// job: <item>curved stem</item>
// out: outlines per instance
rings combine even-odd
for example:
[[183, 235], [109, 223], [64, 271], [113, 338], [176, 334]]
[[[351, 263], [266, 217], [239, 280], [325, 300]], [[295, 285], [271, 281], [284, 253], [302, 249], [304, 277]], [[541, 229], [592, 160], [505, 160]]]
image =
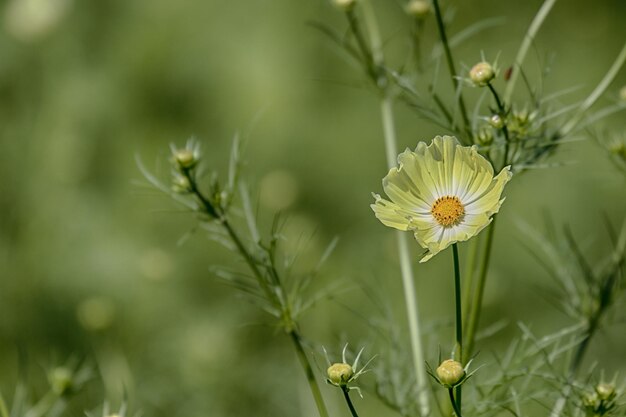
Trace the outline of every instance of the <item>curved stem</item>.
[[[462, 296], [458, 249], [457, 242], [452, 245], [453, 249], [453, 257], [455, 281], [455, 299], [456, 321], [456, 346], [457, 352], [456, 356], [461, 362], [463, 355], [463, 336], [462, 313]], [[458, 409], [461, 410], [462, 394], [461, 386], [459, 385], [456, 389], [457, 402], [456, 404]]]
[[349, 393], [349, 388], [347, 387], [342, 387], [342, 391], [347, 404], [350, 411], [353, 417], [359, 417], [350, 398]]
[[453, 388], [449, 388], [448, 390], [450, 401], [452, 405], [454, 411], [457, 416], [458, 417], [462, 417], [461, 412], [458, 406], [457, 407], [457, 402], [456, 402], [454, 397]]
[[489, 228], [485, 244], [482, 261], [481, 260], [480, 269], [477, 286], [475, 290], [475, 296], [470, 311], [469, 323], [466, 340], [467, 342], [463, 362], [465, 364], [473, 352], [475, 342], [476, 332], [480, 317], [487, 273], [491, 256], [492, 242], [494, 237], [497, 215], [493, 217], [492, 223], [487, 227]]
[[435, 11], [436, 19], [441, 41], [443, 46], [444, 52], [451, 77], [451, 79], [455, 94], [457, 94], [457, 100], [464, 126], [465, 132], [471, 137], [470, 125], [464, 100], [461, 92], [456, 93], [459, 87], [459, 82], [454, 62], [447, 37], [441, 11], [438, 0], [433, 0], [433, 4]]

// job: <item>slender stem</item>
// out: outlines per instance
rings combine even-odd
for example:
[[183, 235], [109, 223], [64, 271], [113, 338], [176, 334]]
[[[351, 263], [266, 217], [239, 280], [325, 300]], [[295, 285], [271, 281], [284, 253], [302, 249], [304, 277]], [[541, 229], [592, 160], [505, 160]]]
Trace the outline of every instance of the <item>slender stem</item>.
[[291, 330], [289, 333], [295, 347], [297, 355], [304, 370], [309, 386], [317, 407], [320, 417], [329, 417], [320, 389], [315, 378], [313, 370], [302, 345], [301, 337], [297, 330]]
[[423, 71], [421, 45], [423, 30], [424, 25], [422, 19], [416, 19], [412, 36], [413, 40], [415, 61], [416, 61], [416, 70], [420, 73], [424, 72]]
[[515, 59], [515, 65], [510, 80], [508, 81], [504, 96], [506, 102], [510, 101], [514, 89], [520, 73], [522, 64], [530, 47], [538, 31], [542, 25], [545, 19], [556, 2], [556, 0], [546, 0], [534, 18], [519, 49]]
[[433, 0], [433, 4], [434, 8], [439, 32], [451, 78], [454, 91], [457, 96], [458, 104], [466, 133], [471, 137], [470, 125], [464, 100], [461, 92], [457, 93], [459, 86], [459, 82], [454, 62], [447, 37], [441, 11], [438, 0]]
[[377, 73], [374, 62], [374, 59], [368, 47], [362, 32], [356, 15], [353, 9], [349, 9], [346, 13], [350, 28], [356, 40], [359, 49], [362, 55], [364, 62], [365, 68], [370, 78], [377, 84]]
[[[420, 338], [421, 333], [417, 299], [414, 284], [414, 277], [411, 262], [411, 258], [405, 232], [396, 231], [399, 258], [404, 292], [413, 360], [421, 415], [430, 415], [430, 406], [428, 392], [428, 382], [424, 356]], [[389, 168], [396, 166], [397, 145], [391, 97], [385, 93], [381, 100], [381, 105], [380, 109], [384, 135], [386, 157]], [[384, 58], [382, 50], [382, 44], [374, 13], [369, 2], [363, 1], [363, 8], [371, 39], [372, 55], [376, 66], [382, 67], [384, 63]]]
[[503, 158], [503, 167], [507, 165], [508, 161], [509, 148], [510, 142], [510, 138], [508, 128], [506, 121], [506, 112], [504, 104], [501, 100], [497, 92], [490, 82], [487, 85], [493, 96], [496, 102], [499, 111], [499, 115], [503, 123], [502, 130], [504, 134], [505, 138], [505, 146]]
[[468, 329], [466, 336], [466, 344], [465, 355], [463, 358], [463, 363], [467, 362], [471, 356], [474, 348], [476, 333], [479, 322], [486, 280], [492, 249], [492, 242], [494, 237], [497, 215], [493, 217], [492, 223], [487, 227], [489, 228], [485, 243], [485, 247], [483, 253], [483, 257], [480, 266], [478, 280], [470, 313]]
[[[468, 249], [465, 259], [465, 273], [463, 277], [463, 316], [468, 318], [471, 306], [471, 298], [474, 280], [476, 273], [475, 269], [478, 247], [481, 240], [480, 237], [470, 240], [467, 245]], [[464, 323], [464, 334], [466, 334], [468, 321], [467, 323], [467, 319]]]
[[452, 405], [454, 411], [457, 416], [458, 417], [462, 417], [461, 412], [454, 397], [453, 388], [449, 388], [448, 390], [450, 401]]
[[353, 417], [359, 417], [349, 395], [349, 388], [347, 387], [342, 387], [342, 391], [347, 404], [350, 411]]
[[[458, 247], [457, 243], [452, 244], [453, 252], [454, 273], [455, 277], [455, 299], [456, 321], [456, 348], [457, 352], [456, 356], [461, 362], [463, 355], [463, 335], [462, 312], [462, 296], [459, 260]], [[459, 411], [461, 409], [462, 395], [461, 384], [456, 388], [457, 402], [457, 407]]]

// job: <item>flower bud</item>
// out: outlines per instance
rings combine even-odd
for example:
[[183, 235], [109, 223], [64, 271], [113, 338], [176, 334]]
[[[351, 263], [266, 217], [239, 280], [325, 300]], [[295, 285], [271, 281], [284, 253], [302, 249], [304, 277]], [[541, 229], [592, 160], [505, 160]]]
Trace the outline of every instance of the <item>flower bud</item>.
[[493, 127], [497, 129], [502, 129], [503, 125], [504, 127], [504, 122], [500, 115], [496, 114], [493, 114], [489, 119], [489, 124]]
[[328, 368], [327, 373], [330, 382], [336, 385], [340, 386], [344, 386], [347, 384], [354, 374], [353, 368], [349, 364], [343, 363], [335, 363]]
[[198, 162], [197, 155], [191, 149], [183, 148], [184, 149], [179, 149], [174, 152], [174, 159], [175, 161], [181, 169], [189, 169], [195, 166]]
[[406, 5], [405, 10], [407, 14], [419, 20], [423, 19], [428, 16], [431, 11], [431, 3], [427, 0], [412, 0]]
[[191, 191], [191, 185], [188, 177], [179, 174], [175, 174], [172, 180], [172, 189], [174, 192], [183, 194]]
[[444, 385], [450, 387], [454, 386], [461, 382], [465, 376], [465, 371], [461, 363], [452, 359], [449, 359], [442, 362], [440, 366], [436, 370], [436, 372], [440, 382]]
[[469, 73], [471, 81], [477, 86], [486, 86], [489, 82], [495, 78], [495, 71], [491, 64], [484, 62], [480, 62], [473, 66]]
[[490, 145], [493, 141], [493, 130], [486, 126], [483, 126], [479, 131], [476, 136], [476, 142], [482, 146], [486, 146]]
[[620, 90], [620, 99], [624, 101], [626, 101], [626, 86], [623, 86]]
[[616, 395], [615, 387], [612, 384], [602, 383], [596, 386], [595, 390], [600, 400], [605, 401], [610, 401], [614, 399]]
[[60, 396], [65, 394], [72, 388], [73, 382], [73, 378], [72, 372], [68, 368], [62, 367], [57, 367], [50, 372], [48, 376], [52, 391], [56, 394]]
[[608, 148], [609, 152], [618, 157], [622, 159], [626, 160], [626, 145], [623, 141], [616, 140], [610, 143], [609, 142]]
[[598, 394], [594, 392], [595, 393], [586, 393], [583, 395], [582, 402], [583, 406], [588, 409], [594, 411], [598, 407], [600, 402], [598, 396]]
[[349, 11], [353, 9], [356, 4], [356, 0], [332, 0], [332, 2], [335, 6], [336, 7], [343, 11]]

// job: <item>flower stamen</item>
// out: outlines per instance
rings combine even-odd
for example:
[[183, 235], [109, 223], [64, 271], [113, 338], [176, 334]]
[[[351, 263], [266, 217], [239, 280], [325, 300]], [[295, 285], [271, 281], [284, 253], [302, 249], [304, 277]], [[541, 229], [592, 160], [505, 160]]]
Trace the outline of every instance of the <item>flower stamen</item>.
[[459, 224], [465, 214], [465, 209], [459, 198], [455, 196], [445, 196], [437, 199], [433, 204], [430, 212], [439, 224], [444, 227], [450, 227]]

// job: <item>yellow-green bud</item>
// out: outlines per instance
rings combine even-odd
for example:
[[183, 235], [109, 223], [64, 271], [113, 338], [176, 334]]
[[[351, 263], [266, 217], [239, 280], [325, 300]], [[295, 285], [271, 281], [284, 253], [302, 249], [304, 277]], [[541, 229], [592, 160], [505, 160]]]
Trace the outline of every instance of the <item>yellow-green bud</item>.
[[599, 399], [597, 393], [593, 392], [595, 393], [585, 393], [582, 399], [582, 402], [584, 407], [589, 409], [594, 410], [598, 407], [599, 403]]
[[465, 371], [461, 363], [452, 359], [449, 359], [442, 362], [436, 370], [437, 375], [441, 383], [447, 386], [451, 387], [456, 385], [463, 380], [465, 375]]
[[596, 386], [595, 390], [600, 400], [606, 401], [610, 401], [614, 399], [616, 395], [615, 387], [612, 384], [602, 383]]
[[616, 140], [608, 145], [609, 152], [621, 158], [622, 159], [626, 159], [626, 145], [624, 142], [617, 140]]
[[344, 11], [349, 11], [353, 9], [356, 4], [356, 0], [332, 0], [333, 4], [338, 8]]
[[354, 374], [353, 368], [349, 364], [343, 363], [335, 363], [328, 368], [327, 373], [329, 379], [333, 384], [341, 386], [346, 385], [347, 383]]
[[431, 6], [430, 1], [426, 0], [410, 0], [408, 4], [406, 5], [405, 10], [407, 14], [417, 19], [424, 19], [431, 11]]
[[490, 145], [493, 141], [493, 131], [489, 127], [485, 126], [484, 127], [480, 129], [476, 136], [476, 138], [477, 142], [481, 145], [486, 146]]
[[178, 193], [186, 193], [190, 191], [191, 187], [190, 181], [189, 181], [188, 177], [182, 175], [176, 174], [173, 179], [172, 182], [172, 190]]
[[57, 367], [50, 372], [49, 377], [49, 381], [53, 392], [60, 396], [68, 392], [72, 387], [73, 383], [72, 374], [71, 370], [64, 367]]
[[478, 86], [486, 86], [490, 81], [494, 79], [495, 75], [495, 71], [491, 64], [484, 62], [480, 62], [473, 66], [469, 73], [470, 78], [473, 83]]
[[497, 114], [493, 114], [489, 119], [489, 124], [493, 127], [497, 129], [501, 129], [504, 125], [504, 122], [502, 118]]
[[184, 148], [177, 150], [174, 154], [174, 161], [178, 164], [180, 168], [187, 169], [192, 168], [198, 162], [196, 156], [193, 151], [189, 149]]
[[623, 86], [620, 90], [620, 96], [621, 100], [626, 101], [626, 86]]

